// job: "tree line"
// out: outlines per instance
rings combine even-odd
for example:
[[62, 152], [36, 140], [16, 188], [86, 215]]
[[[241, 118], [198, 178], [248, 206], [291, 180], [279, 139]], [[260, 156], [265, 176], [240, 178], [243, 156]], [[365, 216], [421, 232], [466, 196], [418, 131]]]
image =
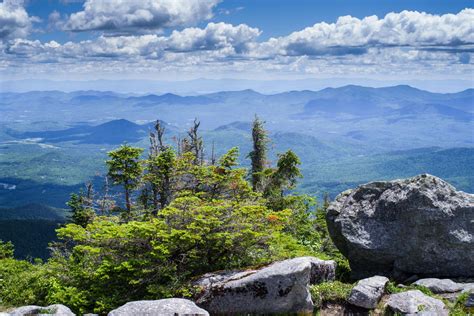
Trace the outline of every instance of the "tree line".
[[[150, 146], [147, 157], [143, 158], [144, 149], [125, 144], [107, 154], [109, 158], [106, 162], [108, 168], [107, 177], [113, 184], [120, 187], [124, 196], [123, 207], [119, 206], [109, 193], [108, 182], [106, 184], [106, 192], [96, 199], [97, 194], [94, 190], [91, 183], [86, 184], [86, 188], [80, 192], [72, 194], [68, 205], [71, 210], [71, 217], [73, 222], [85, 226], [92, 220], [96, 213], [122, 212], [124, 216], [129, 216], [134, 209], [149, 213], [156, 216], [160, 210], [166, 208], [177, 195], [187, 191], [196, 194], [206, 193], [216, 197], [225, 195], [221, 183], [216, 182], [211, 185], [207, 183], [210, 179], [200, 179], [197, 174], [206, 172], [206, 169], [212, 169], [214, 178], [221, 176], [238, 164], [239, 151], [237, 147], [232, 148], [218, 160], [214, 153], [214, 148], [209, 158], [205, 159], [203, 139], [199, 132], [200, 122], [196, 119], [184, 139], [178, 139], [176, 148], [165, 142], [165, 127], [161, 121], [157, 120], [149, 137]], [[297, 155], [291, 150], [278, 155], [278, 160], [275, 167], [270, 166], [267, 155], [269, 139], [262, 120], [255, 116], [252, 126], [253, 149], [247, 156], [251, 161], [251, 167], [247, 176], [254, 192], [258, 192], [272, 204], [272, 208], [281, 209], [285, 207], [283, 198], [284, 192], [294, 188], [297, 178], [302, 176], [299, 169], [300, 161]]]

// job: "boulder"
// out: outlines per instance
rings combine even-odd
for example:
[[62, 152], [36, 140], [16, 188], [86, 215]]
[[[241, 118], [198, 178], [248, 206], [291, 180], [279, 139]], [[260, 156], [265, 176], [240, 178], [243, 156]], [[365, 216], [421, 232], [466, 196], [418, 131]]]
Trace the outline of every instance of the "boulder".
[[470, 293], [464, 305], [465, 305], [465, 307], [469, 308], [474, 310], [474, 293]]
[[375, 276], [361, 280], [360, 280], [352, 290], [348, 298], [348, 302], [353, 305], [361, 307], [368, 309], [375, 309], [379, 301], [384, 293], [385, 287], [389, 280], [388, 278], [381, 276]]
[[447, 316], [449, 313], [442, 301], [428, 296], [424, 294], [418, 290], [412, 290], [410, 291], [404, 292], [390, 295], [387, 301], [387, 306], [392, 312], [397, 313], [403, 315], [428, 315]]
[[468, 292], [470, 293], [474, 293], [474, 283], [458, 283], [459, 287], [460, 285], [462, 289], [462, 293]]
[[75, 314], [67, 307], [63, 305], [59, 304], [56, 304], [44, 307], [38, 306], [33, 305], [20, 307], [15, 309], [8, 314], [14, 316], [39, 315], [43, 315], [48, 314], [46, 315], [61, 316], [74, 316]]
[[166, 316], [185, 315], [208, 316], [209, 314], [207, 311], [199, 307], [193, 302], [187, 299], [175, 298], [168, 298], [170, 299], [134, 301], [126, 303], [126, 304], [110, 312], [107, 316], [128, 316], [132, 315], [149, 316]]
[[415, 285], [423, 286], [427, 288], [436, 294], [445, 293], [449, 293], [460, 292], [463, 288], [461, 285], [449, 279], [426, 278], [425, 279], [421, 279], [413, 283]]
[[202, 289], [195, 302], [213, 314], [224, 314], [228, 315], [253, 313], [258, 314], [281, 313], [312, 313], [314, 307], [309, 290], [309, 285], [327, 281], [334, 280], [336, 265], [334, 261], [326, 261], [311, 257], [301, 257], [274, 263], [259, 270], [239, 271], [233, 271], [205, 275], [200, 279], [194, 284]]
[[341, 193], [329, 207], [326, 216], [329, 231], [334, 242], [339, 249], [349, 260], [354, 278], [358, 279], [375, 275], [384, 275], [401, 279], [414, 274], [421, 276], [468, 277], [474, 275], [474, 257], [472, 251], [474, 247], [474, 195], [455, 190], [451, 185], [439, 178], [426, 174], [407, 179], [384, 182], [375, 182], [359, 186], [358, 188]]

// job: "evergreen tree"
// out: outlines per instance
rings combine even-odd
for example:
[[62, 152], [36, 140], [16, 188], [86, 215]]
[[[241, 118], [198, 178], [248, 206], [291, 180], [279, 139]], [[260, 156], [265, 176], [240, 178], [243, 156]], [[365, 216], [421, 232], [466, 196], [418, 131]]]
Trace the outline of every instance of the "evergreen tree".
[[158, 209], [166, 207], [171, 201], [173, 192], [172, 189], [172, 183], [176, 161], [176, 155], [174, 151], [171, 147], [164, 147], [162, 151], [158, 155], [150, 157], [146, 162], [146, 167], [147, 173], [144, 178], [150, 183], [153, 190], [153, 198], [154, 208], [153, 213], [156, 214]]
[[132, 191], [138, 187], [143, 170], [142, 166], [139, 159], [144, 149], [128, 146], [130, 145], [122, 145], [121, 147], [108, 153], [110, 159], [106, 161], [108, 168], [108, 177], [112, 180], [115, 185], [122, 185], [125, 193], [125, 203], [127, 211], [130, 212], [132, 207], [131, 196]]
[[299, 157], [293, 152], [293, 151], [289, 150], [283, 154], [280, 154], [278, 160], [276, 169], [272, 176], [272, 181], [278, 188], [281, 196], [285, 190], [293, 189], [295, 185], [298, 178], [303, 177], [298, 166], [301, 164]]
[[264, 123], [256, 115], [253, 122], [252, 131], [253, 149], [248, 156], [251, 160], [251, 169], [250, 171], [251, 183], [254, 191], [263, 191], [263, 183], [264, 177], [263, 173], [265, 169], [267, 161], [267, 150], [268, 138], [266, 130], [264, 128]]
[[5, 242], [1, 240], [0, 241], [0, 260], [2, 259], [13, 258], [14, 252], [14, 248], [13, 244], [9, 241]]
[[265, 172], [265, 186], [263, 192], [268, 201], [268, 204], [272, 209], [279, 210], [286, 208], [288, 203], [284, 196], [285, 191], [293, 189], [298, 178], [302, 177], [299, 167], [300, 161], [298, 156], [293, 151], [289, 150], [283, 154], [279, 154], [279, 158], [277, 163], [277, 167], [273, 169], [268, 168]]
[[71, 212], [71, 221], [74, 223], [83, 227], [86, 227], [92, 220], [95, 214], [95, 213], [86, 197], [82, 191], [79, 194], [73, 193], [70, 196], [70, 200], [66, 203], [69, 207]]

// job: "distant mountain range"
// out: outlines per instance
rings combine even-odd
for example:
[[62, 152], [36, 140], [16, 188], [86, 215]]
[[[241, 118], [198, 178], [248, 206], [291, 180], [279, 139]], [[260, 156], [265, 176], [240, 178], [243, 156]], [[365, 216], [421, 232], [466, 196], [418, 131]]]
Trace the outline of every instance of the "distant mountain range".
[[[18, 138], [42, 138], [50, 142], [73, 141], [88, 143], [119, 143], [124, 141], [135, 142], [147, 134], [148, 127], [144, 125], [158, 118], [182, 131], [186, 129], [196, 117], [200, 119], [204, 129], [210, 130], [239, 121], [251, 121], [256, 113], [267, 121], [267, 127], [274, 131], [302, 133], [337, 144], [351, 145], [355, 148], [362, 148], [375, 150], [402, 149], [431, 146], [470, 146], [474, 144], [471, 132], [474, 110], [474, 88], [455, 93], [442, 94], [420, 90], [406, 85], [378, 88], [371, 88], [351, 85], [338, 88], [328, 88], [318, 91], [291, 91], [267, 95], [252, 90], [226, 91], [194, 96], [184, 96], [168, 93], [160, 95], [150, 94], [140, 96], [97, 91], [78, 91], [67, 93], [59, 91], [39, 91], [20, 93], [0, 93], [0, 121], [4, 124], [0, 129], [0, 141]], [[434, 126], [440, 134], [426, 132]], [[115, 130], [121, 130], [123, 135], [115, 135]], [[119, 122], [124, 118], [131, 122]]]
[[248, 89], [253, 89], [259, 92], [270, 94], [293, 90], [318, 90], [328, 87], [341, 87], [351, 84], [355, 84], [364, 86], [379, 87], [392, 86], [402, 84], [407, 84], [420, 89], [439, 92], [452, 92], [474, 87], [472, 80], [453, 79], [441, 80], [431, 79], [417, 80], [376, 80], [364, 78], [325, 78], [317, 79], [313, 78], [286, 80], [257, 80], [235, 79], [215, 79], [200, 78], [189, 80], [178, 81], [160, 80], [91, 80], [85, 81], [75, 80], [51, 80], [43, 79], [0, 81], [0, 90], [12, 92], [18, 92], [54, 90], [69, 92], [80, 90], [114, 91], [124, 93], [157, 94], [169, 92], [177, 94], [202, 94], [223, 91], [238, 91]]

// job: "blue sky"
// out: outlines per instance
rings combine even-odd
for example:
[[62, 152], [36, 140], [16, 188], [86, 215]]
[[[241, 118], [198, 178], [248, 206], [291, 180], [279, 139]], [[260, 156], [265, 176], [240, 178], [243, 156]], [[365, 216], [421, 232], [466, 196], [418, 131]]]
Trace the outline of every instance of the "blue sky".
[[219, 78], [223, 77], [271, 79], [358, 76], [381, 79], [408, 78], [472, 79], [474, 34], [472, 1], [407, 0], [340, 0], [322, 1], [312, 0], [51, 0], [3, 0], [0, 4], [0, 75], [5, 78], [125, 78], [187, 79], [201, 77]]

